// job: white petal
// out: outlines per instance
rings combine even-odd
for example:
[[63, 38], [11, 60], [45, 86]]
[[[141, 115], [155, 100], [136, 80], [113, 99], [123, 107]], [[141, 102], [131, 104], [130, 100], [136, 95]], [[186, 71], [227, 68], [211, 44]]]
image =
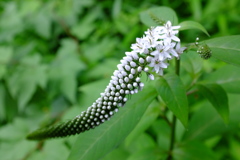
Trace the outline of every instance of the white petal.
[[180, 26], [172, 26], [173, 31], [174, 29], [178, 29], [182, 27]]
[[180, 42], [180, 39], [178, 37], [174, 36], [172, 36], [171, 39], [175, 41]]
[[163, 59], [164, 61], [164, 54], [162, 53], [160, 53], [158, 57], [158, 60], [162, 61]]
[[173, 49], [172, 48], [171, 53], [173, 56], [178, 57], [179, 56], [175, 50]]
[[154, 51], [149, 54], [154, 55], [158, 55], [159, 53], [159, 51], [157, 50]]
[[158, 73], [160, 68], [158, 65], [155, 65], [154, 68], [155, 72]]
[[154, 80], [154, 75], [150, 74], [147, 76], [152, 80]]
[[168, 66], [168, 64], [163, 62], [161, 62], [161, 68], [167, 68]]

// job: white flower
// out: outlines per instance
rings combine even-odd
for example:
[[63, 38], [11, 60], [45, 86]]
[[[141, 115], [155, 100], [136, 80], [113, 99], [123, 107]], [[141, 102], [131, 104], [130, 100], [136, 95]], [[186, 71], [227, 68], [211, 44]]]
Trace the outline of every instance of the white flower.
[[162, 26], [159, 26], [155, 27], [154, 31], [157, 37], [158, 39], [160, 35], [164, 33], [164, 27]]
[[157, 59], [161, 61], [167, 58], [171, 58], [170, 54], [168, 52], [169, 46], [159, 45], [157, 45], [156, 48], [156, 50], [150, 53], [152, 55], [159, 58]]
[[183, 53], [184, 49], [185, 51], [187, 47], [182, 47], [181, 48], [180, 43], [177, 43], [176, 47], [176, 51], [179, 55]]
[[162, 61], [160, 61], [158, 57], [154, 57], [149, 65], [151, 67], [153, 67], [153, 71], [154, 71], [160, 75], [164, 74], [163, 73], [162, 69], [165, 68], [167, 68], [168, 64], [166, 62]]
[[147, 35], [145, 36], [154, 37], [156, 36], [154, 35], [159, 33], [155, 33], [155, 29], [156, 28], [153, 27], [149, 28], [147, 31], [143, 32]]
[[180, 42], [180, 39], [176, 36], [174, 35], [178, 34], [178, 30], [175, 30], [180, 28], [180, 26], [172, 26], [171, 22], [169, 21], [168, 21], [163, 28], [162, 31], [163, 34], [158, 38], [163, 39], [164, 43], [166, 44], [170, 44], [172, 40], [178, 42]]
[[177, 30], [176, 34], [178, 33], [178, 29], [177, 31], [178, 28], [179, 30], [180, 26], [172, 26], [172, 25], [171, 21], [167, 21], [167, 22], [164, 26], [165, 29], [169, 31], [174, 30]]
[[171, 55], [178, 58], [179, 56], [175, 48], [173, 48], [177, 45], [175, 44], [177, 43], [173, 42], [169, 45], [170, 47], [168, 51]]
[[153, 48], [155, 47], [160, 43], [156, 37], [154, 37], [146, 36], [145, 38], [144, 36], [145, 45], [146, 49]]
[[143, 53], [147, 53], [148, 52], [146, 44], [147, 44], [146, 41], [146, 39], [142, 38], [136, 38], [137, 43], [131, 45], [131, 48], [132, 50], [141, 54]]
[[151, 79], [149, 80], [154, 80], [154, 75], [153, 74], [149, 74], [148, 77]]
[[176, 36], [175, 35], [173, 32], [174, 31], [169, 31], [167, 32], [161, 36], [160, 35], [161, 40], [162, 38], [165, 44], [169, 44], [173, 41], [171, 40], [178, 42], [180, 42], [180, 39]]

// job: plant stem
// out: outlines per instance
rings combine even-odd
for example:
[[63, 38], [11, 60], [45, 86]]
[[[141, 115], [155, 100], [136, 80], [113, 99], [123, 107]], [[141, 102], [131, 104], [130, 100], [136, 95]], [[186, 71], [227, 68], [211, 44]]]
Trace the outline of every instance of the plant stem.
[[180, 59], [175, 59], [175, 73], [178, 75], [180, 75]]
[[173, 115], [172, 123], [171, 128], [172, 126], [171, 134], [170, 145], [169, 150], [168, 154], [169, 153], [167, 160], [172, 160], [173, 156], [172, 158], [172, 151], [174, 147], [175, 139], [175, 135], [176, 121], [176, 117], [177, 116]]
[[[171, 130], [172, 128], [171, 133], [171, 137], [170, 141], [169, 154], [167, 158], [167, 160], [171, 160], [173, 159], [172, 155], [173, 147], [174, 149], [175, 137], [176, 121], [177, 119], [175, 115], [173, 113], [172, 121]], [[180, 73], [180, 61], [181, 60], [175, 59], [175, 64], [176, 64], [175, 68], [175, 72], [178, 76]]]

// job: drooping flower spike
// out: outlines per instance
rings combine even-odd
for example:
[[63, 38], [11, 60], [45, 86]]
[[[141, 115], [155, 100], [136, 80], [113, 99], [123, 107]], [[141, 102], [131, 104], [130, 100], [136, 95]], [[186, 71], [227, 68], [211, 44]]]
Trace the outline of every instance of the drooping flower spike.
[[94, 128], [108, 120], [116, 113], [118, 112], [119, 108], [124, 106], [127, 101], [127, 95], [135, 94], [142, 90], [145, 84], [141, 82], [140, 76], [142, 72], [145, 72], [148, 76], [150, 80], [154, 80], [154, 75], [150, 73], [150, 71], [154, 72], [159, 75], [163, 75], [163, 69], [167, 68], [168, 64], [167, 62], [175, 57], [179, 58], [180, 54], [182, 54], [186, 47], [180, 47], [180, 40], [177, 36], [180, 26], [172, 26], [171, 22], [169, 21], [163, 26], [152, 27], [146, 31], [144, 37], [136, 39], [136, 43], [132, 44], [131, 47], [132, 51], [124, 53], [126, 54], [117, 66], [117, 71], [116, 69], [111, 77], [110, 82], [103, 93], [101, 93], [99, 98], [86, 110], [72, 120], [56, 125], [37, 130], [27, 136], [28, 140], [29, 139], [39, 140], [48, 138], [61, 137], [78, 134], [80, 133]]

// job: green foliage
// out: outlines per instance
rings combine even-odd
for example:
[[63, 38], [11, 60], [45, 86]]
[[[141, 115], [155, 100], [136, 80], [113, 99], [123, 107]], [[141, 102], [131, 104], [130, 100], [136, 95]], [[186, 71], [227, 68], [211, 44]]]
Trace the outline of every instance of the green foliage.
[[236, 36], [229, 36], [216, 38], [208, 40], [206, 42], [209, 46], [211, 49], [213, 53], [213, 57], [214, 57], [225, 62], [235, 65], [240, 65], [240, 57], [239, 50], [240, 52], [240, 47], [238, 43], [240, 39], [240, 36], [238, 35], [234, 35]]
[[184, 21], [179, 24], [181, 27], [179, 30], [185, 30], [192, 29], [196, 29], [200, 30], [206, 34], [206, 35], [210, 36], [205, 28], [200, 24], [196, 22], [192, 21]]
[[205, 84], [203, 85], [198, 85], [199, 90], [203, 96], [205, 96], [212, 104], [219, 113], [223, 119], [225, 123], [228, 123], [229, 117], [229, 111], [228, 100], [226, 92], [224, 90], [220, 85], [216, 84]]
[[240, 92], [240, 75], [238, 73], [240, 72], [240, 68], [239, 68], [235, 66], [229, 65], [225, 65], [225, 66], [220, 68], [214, 72], [213, 72], [207, 76], [205, 80], [209, 83], [216, 83], [222, 86], [228, 93], [232, 93], [239, 94]]
[[154, 26], [162, 25], [165, 24], [166, 21], [171, 21], [173, 25], [177, 25], [178, 23], [178, 19], [176, 14], [175, 11], [170, 8], [166, 7], [154, 7], [140, 13], [140, 18], [143, 23], [149, 27]]
[[174, 155], [174, 159], [179, 160], [200, 160], [204, 159], [209, 160], [217, 160], [216, 156], [215, 156], [213, 151], [212, 151], [207, 147], [200, 142], [196, 141], [187, 141], [182, 144], [178, 144], [176, 148], [175, 148], [173, 152]]
[[182, 123], [185, 126], [187, 126], [188, 120], [188, 103], [185, 88], [183, 84], [178, 76], [173, 74], [169, 74], [159, 79], [159, 80], [156, 85], [156, 88], [163, 101], [164, 101], [166, 106], [171, 110]]
[[[239, 159], [240, 137], [239, 129], [240, 101], [239, 97], [240, 89], [240, 67], [239, 30], [238, 23], [240, 19], [239, 1], [233, 0], [226, 1], [222, 0], [165, 1], [145, 0], [140, 2], [116, 0], [112, 1], [81, 0], [43, 1], [13, 1], [1, 0], [0, 5], [0, 133], [1, 159], [5, 160], [60, 159], [97, 159], [102, 158], [103, 160], [120, 159], [136, 160], [143, 159], [168, 159], [172, 127], [171, 118], [173, 114], [178, 118], [175, 129], [175, 143], [172, 152], [172, 159], [180, 160], [193, 159]], [[189, 43], [194, 43], [196, 37], [200, 37], [200, 42], [205, 44], [212, 50], [212, 57], [205, 61], [193, 50], [189, 51], [181, 56], [180, 76], [172, 75], [173, 68], [169, 68], [169, 73], [158, 79], [155, 88], [151, 85], [137, 95], [132, 96], [128, 103], [109, 121], [95, 129], [76, 136], [46, 141], [34, 142], [25, 140], [26, 135], [33, 130], [59, 121], [72, 119], [95, 101], [108, 83], [112, 73], [123, 56], [125, 51], [129, 51], [131, 43], [135, 42], [135, 38], [141, 36], [147, 27], [154, 26], [170, 19], [173, 23], [181, 26], [180, 37], [182, 42]], [[211, 34], [210, 38], [205, 35]]]

